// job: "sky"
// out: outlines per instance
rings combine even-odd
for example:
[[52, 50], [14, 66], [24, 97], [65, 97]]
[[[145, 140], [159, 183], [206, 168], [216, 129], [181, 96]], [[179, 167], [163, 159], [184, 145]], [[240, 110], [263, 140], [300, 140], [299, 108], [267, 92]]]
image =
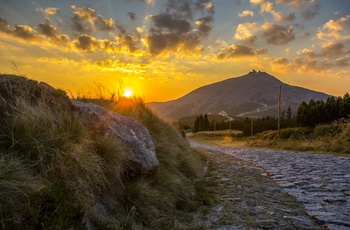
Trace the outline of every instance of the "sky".
[[42, 0], [35, 1], [25, 0], [0, 0], [0, 73], [19, 74], [35, 80], [46, 82], [54, 87], [66, 90], [69, 94], [76, 95], [111, 94], [122, 92], [127, 88], [148, 102], [155, 101], [166, 101], [176, 99], [199, 87], [230, 78], [244, 75], [253, 70], [266, 72], [289, 84], [303, 87], [337, 96], [341, 96], [350, 91], [350, 0], [105, 0], [66, 0], [62, 1]]

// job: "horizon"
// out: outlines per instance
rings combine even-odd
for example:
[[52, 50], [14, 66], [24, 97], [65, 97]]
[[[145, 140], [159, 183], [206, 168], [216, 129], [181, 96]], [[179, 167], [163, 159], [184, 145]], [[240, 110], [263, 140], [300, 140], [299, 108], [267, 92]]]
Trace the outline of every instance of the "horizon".
[[42, 0], [34, 2], [18, 1], [0, 2], [0, 61], [2, 65], [1, 72], [6, 73], [23, 75], [31, 79], [45, 82], [56, 88], [60, 88], [73, 93], [89, 93], [93, 87], [102, 85], [108, 92], [125, 91], [141, 97], [147, 102], [161, 102], [175, 100], [202, 86], [237, 77], [243, 76], [254, 69], [270, 74], [286, 84], [301, 87], [335, 96], [343, 96], [348, 90], [350, 83], [350, 4], [345, 0], [328, 1], [324, 0], [273, 0], [252, 0], [248, 1], [236, 0], [182, 0], [175, 3], [170, 0], [151, 0], [89, 1], [77, 0], [72, 3]]

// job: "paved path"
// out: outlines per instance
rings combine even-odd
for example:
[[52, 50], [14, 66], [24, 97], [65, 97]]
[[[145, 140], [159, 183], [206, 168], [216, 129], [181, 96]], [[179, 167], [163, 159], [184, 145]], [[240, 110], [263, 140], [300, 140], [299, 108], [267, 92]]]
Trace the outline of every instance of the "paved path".
[[295, 196], [299, 201], [303, 203], [309, 215], [313, 216], [322, 221], [332, 230], [350, 230], [350, 157], [346, 157], [323, 154], [316, 154], [262, 149], [220, 146], [206, 144], [190, 140], [192, 146], [223, 152], [245, 160], [248, 160], [265, 169], [269, 172], [271, 177], [287, 192], [291, 195]]

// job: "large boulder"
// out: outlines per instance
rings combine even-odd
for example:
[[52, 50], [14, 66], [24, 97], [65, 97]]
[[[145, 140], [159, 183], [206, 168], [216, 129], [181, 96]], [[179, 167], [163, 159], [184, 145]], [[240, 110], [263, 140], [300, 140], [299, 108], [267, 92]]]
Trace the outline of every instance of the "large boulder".
[[129, 147], [130, 151], [130, 158], [132, 170], [137, 173], [146, 173], [154, 169], [159, 166], [159, 162], [156, 156], [155, 147], [148, 131], [140, 122], [117, 113], [109, 111], [98, 105], [92, 103], [88, 103], [72, 100], [72, 102], [79, 110], [82, 117], [88, 128], [95, 132], [100, 132], [104, 135], [111, 135], [116, 137]]

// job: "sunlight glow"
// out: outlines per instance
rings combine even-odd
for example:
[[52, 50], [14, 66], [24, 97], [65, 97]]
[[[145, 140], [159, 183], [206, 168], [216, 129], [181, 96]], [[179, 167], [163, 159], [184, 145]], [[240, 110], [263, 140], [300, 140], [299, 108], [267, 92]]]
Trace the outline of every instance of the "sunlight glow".
[[133, 90], [129, 88], [126, 88], [124, 92], [123, 96], [128, 98], [132, 96], [133, 96]]

